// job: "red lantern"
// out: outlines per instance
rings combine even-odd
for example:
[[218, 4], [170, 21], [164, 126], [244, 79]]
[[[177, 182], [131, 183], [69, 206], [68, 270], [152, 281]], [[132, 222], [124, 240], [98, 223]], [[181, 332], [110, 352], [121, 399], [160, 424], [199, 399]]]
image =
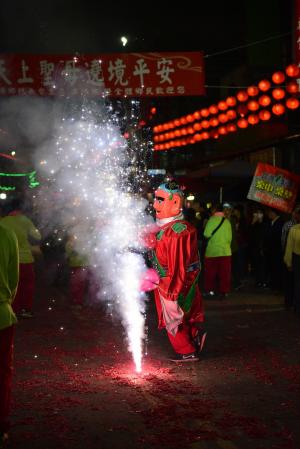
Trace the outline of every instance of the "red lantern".
[[285, 78], [285, 76], [283, 72], [277, 71], [279, 72], [275, 72], [272, 76], [272, 81], [276, 84], [280, 84], [284, 82]]
[[296, 77], [298, 76], [300, 71], [298, 66], [295, 64], [289, 64], [291, 65], [287, 66], [286, 70], [286, 74], [291, 77]]
[[181, 117], [183, 118], [180, 118], [180, 123], [183, 125], [187, 124], [187, 121], [185, 117]]
[[206, 108], [202, 109], [200, 112], [202, 117], [206, 117], [205, 118], [209, 116], [210, 113], [208, 109]]
[[246, 119], [242, 118], [240, 119], [239, 119], [237, 123], [238, 127], [244, 129], [242, 128], [247, 128], [248, 126], [248, 121]]
[[254, 125], [258, 123], [259, 121], [259, 119], [257, 115], [255, 114], [251, 114], [248, 116], [248, 120], [249, 124]]
[[218, 126], [219, 122], [217, 118], [211, 118], [209, 122], [212, 127], [214, 127]]
[[181, 124], [180, 120], [179, 119], [175, 119], [174, 122], [176, 127], [180, 126]]
[[234, 124], [231, 124], [227, 125], [227, 131], [230, 132], [235, 132], [236, 130], [236, 125]]
[[269, 105], [271, 102], [271, 98], [267, 95], [262, 95], [259, 99], [259, 103], [260, 105], [265, 107]]
[[234, 120], [236, 118], [237, 114], [235, 110], [231, 109], [229, 110], [228, 110], [226, 114], [228, 118], [228, 120]]
[[263, 110], [259, 112], [259, 117], [262, 121], [266, 121], [270, 119], [271, 117], [271, 113], [267, 110]]
[[220, 101], [218, 104], [218, 106], [219, 110], [224, 111], [228, 108], [228, 106], [226, 102], [224, 101]]
[[210, 135], [209, 132], [206, 131], [202, 133], [202, 138], [205, 140], [209, 139]]
[[226, 123], [228, 120], [227, 114], [225, 113], [221, 113], [218, 117], [220, 123]]
[[195, 142], [196, 141], [201, 141], [202, 139], [202, 135], [198, 133], [194, 135]]
[[287, 99], [286, 104], [287, 108], [288, 108], [292, 110], [294, 110], [298, 108], [299, 106], [299, 101], [298, 99], [294, 97], [291, 97]]
[[273, 105], [272, 110], [273, 114], [277, 115], [281, 115], [284, 114], [285, 110], [285, 108], [282, 104], [278, 103], [277, 103]]
[[206, 129], [210, 127], [210, 122], [208, 120], [204, 120], [201, 122], [202, 128]]
[[174, 131], [175, 136], [178, 137], [181, 135], [180, 130], [178, 130], [178, 129]]
[[264, 92], [270, 89], [271, 85], [271, 83], [267, 80], [261, 80], [258, 85], [259, 89]]
[[188, 121], [190, 123], [194, 121], [193, 115], [190, 114], [186, 116], [187, 123]]
[[193, 126], [194, 130], [198, 131], [202, 129], [200, 128], [202, 128], [200, 123], [195, 123]]
[[237, 98], [240, 102], [244, 102], [247, 101], [248, 97], [248, 95], [246, 91], [241, 91], [237, 93]]
[[225, 126], [222, 126], [218, 128], [218, 131], [220, 135], [224, 135], [227, 134], [227, 131]]
[[152, 107], [150, 110], [150, 113], [153, 115], [155, 115], [157, 111], [156, 107]]
[[252, 100], [248, 102], [247, 106], [250, 111], [257, 111], [259, 109], [259, 105], [257, 101], [253, 100]]
[[216, 105], [211, 105], [209, 108], [209, 110], [210, 114], [214, 114], [218, 113], [218, 109]]
[[211, 133], [211, 137], [215, 139], [218, 139], [219, 135], [217, 131], [212, 131]]
[[248, 113], [248, 109], [246, 105], [242, 104], [243, 105], [239, 105], [237, 109], [238, 113], [241, 117], [243, 117]]
[[199, 120], [201, 117], [200, 111], [197, 111], [193, 113], [193, 116], [194, 120]]
[[284, 89], [280, 88], [275, 88], [272, 93], [272, 97], [273, 95], [274, 99], [279, 100], [284, 98], [285, 97], [285, 93]]
[[257, 96], [259, 93], [259, 89], [255, 86], [250, 86], [247, 88], [247, 92], [249, 96]]
[[298, 93], [299, 91], [299, 87], [297, 82], [295, 81], [291, 81], [287, 84], [286, 89], [289, 93]]
[[231, 107], [235, 106], [237, 102], [235, 97], [231, 96], [227, 98], [226, 101], [227, 105], [230, 107]]

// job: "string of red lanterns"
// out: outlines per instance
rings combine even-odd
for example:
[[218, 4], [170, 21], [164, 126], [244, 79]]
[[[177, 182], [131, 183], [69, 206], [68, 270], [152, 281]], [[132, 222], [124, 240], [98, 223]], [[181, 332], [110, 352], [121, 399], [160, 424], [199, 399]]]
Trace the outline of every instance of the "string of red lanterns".
[[237, 131], [237, 129], [244, 129], [251, 125], [270, 120], [272, 116], [281, 116], [286, 112], [286, 108], [292, 110], [299, 108], [300, 104], [298, 97], [299, 91], [299, 86], [296, 80], [291, 78], [299, 77], [300, 69], [296, 64], [291, 64], [286, 67], [285, 72], [281, 71], [277, 71], [272, 74], [272, 84], [268, 79], [264, 79], [258, 82], [257, 86], [253, 85], [249, 86], [246, 90], [239, 91], [235, 96], [231, 96], [207, 107], [187, 115], [162, 124], [158, 125], [153, 128], [154, 136], [154, 150], [167, 150], [173, 148], [184, 146], [205, 140], [212, 139], [216, 139], [224, 135]]

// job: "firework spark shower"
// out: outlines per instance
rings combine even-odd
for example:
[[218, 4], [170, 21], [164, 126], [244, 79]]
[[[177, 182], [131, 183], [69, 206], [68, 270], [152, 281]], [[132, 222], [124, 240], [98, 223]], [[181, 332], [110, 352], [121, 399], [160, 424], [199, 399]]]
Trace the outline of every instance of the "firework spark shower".
[[[47, 188], [43, 190], [38, 203], [45, 216], [46, 210], [57, 220], [74, 239], [76, 251], [87, 256], [99, 285], [98, 300], [104, 300], [110, 310], [117, 312], [127, 333], [128, 347], [132, 354], [137, 371], [141, 371], [144, 330], [145, 296], [139, 291], [140, 277], [145, 268], [144, 259], [139, 253], [140, 247], [138, 235], [149, 219], [145, 214], [146, 201], [135, 192], [128, 181], [128, 172], [132, 164], [127, 149], [127, 143], [121, 134], [116, 118], [108, 114], [107, 107], [98, 103], [90, 104], [84, 102], [79, 106], [69, 108], [67, 114], [60, 105], [52, 115], [53, 121], [41, 144], [36, 148], [35, 157], [38, 171], [47, 181]], [[50, 124], [47, 108], [42, 120]], [[49, 204], [55, 194], [54, 211]]]

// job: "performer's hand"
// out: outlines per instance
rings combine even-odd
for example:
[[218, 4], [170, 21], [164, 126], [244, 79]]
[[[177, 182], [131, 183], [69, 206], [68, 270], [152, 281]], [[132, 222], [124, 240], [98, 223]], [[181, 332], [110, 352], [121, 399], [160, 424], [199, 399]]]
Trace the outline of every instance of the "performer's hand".
[[146, 292], [149, 291], [154, 290], [158, 286], [160, 278], [156, 270], [152, 268], [145, 270], [141, 279], [140, 286], [140, 291]]

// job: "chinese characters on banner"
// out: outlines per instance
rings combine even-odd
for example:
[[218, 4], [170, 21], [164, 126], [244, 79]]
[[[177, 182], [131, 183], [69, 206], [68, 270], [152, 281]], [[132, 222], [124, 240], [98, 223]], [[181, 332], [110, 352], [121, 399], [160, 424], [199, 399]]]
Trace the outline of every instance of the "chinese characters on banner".
[[300, 184], [300, 176], [277, 167], [262, 163], [258, 163], [250, 188], [247, 198], [261, 203], [267, 206], [286, 212], [292, 212]]
[[84, 94], [92, 96], [133, 97], [183, 96], [204, 94], [204, 77], [203, 54], [200, 52], [172, 53], [129, 53], [73, 56], [69, 55], [40, 55], [0, 54], [0, 95], [20, 95], [59, 96]]

